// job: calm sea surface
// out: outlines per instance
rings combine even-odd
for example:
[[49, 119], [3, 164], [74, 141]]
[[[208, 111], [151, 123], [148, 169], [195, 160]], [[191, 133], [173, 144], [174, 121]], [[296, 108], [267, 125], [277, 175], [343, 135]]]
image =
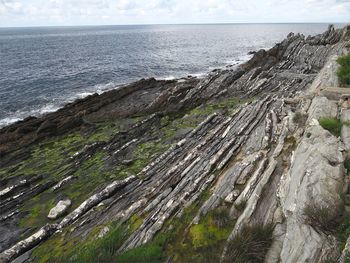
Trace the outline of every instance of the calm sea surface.
[[66, 103], [93, 93], [105, 91], [123, 83], [130, 82], [141, 78], [152, 77], [167, 79], [181, 77], [189, 75], [199, 75], [204, 74], [214, 69], [241, 62], [249, 58], [247, 52], [263, 48], [269, 48], [284, 38], [290, 32], [299, 32], [307, 35], [321, 33], [327, 29], [328, 24], [229, 24], [225, 25], [163, 25], [129, 26], [69, 27], [25, 28], [0, 28], [0, 127], [32, 115], [37, 116], [46, 112], [54, 111]]

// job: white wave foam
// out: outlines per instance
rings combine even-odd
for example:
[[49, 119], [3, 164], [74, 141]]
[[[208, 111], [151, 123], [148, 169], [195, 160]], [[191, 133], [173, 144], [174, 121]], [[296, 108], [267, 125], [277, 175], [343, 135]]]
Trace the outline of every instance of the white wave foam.
[[93, 95], [95, 93], [91, 92], [80, 92], [82, 93], [78, 93], [76, 96], [76, 98], [80, 98], [78, 99], [84, 98], [90, 95]]
[[160, 78], [160, 79], [167, 80], [174, 80], [175, 78], [175, 76], [171, 75], [169, 76], [168, 76]]
[[21, 120], [21, 118], [13, 117], [7, 117], [5, 118], [0, 120], [0, 127], [2, 127], [6, 126], [10, 124]]
[[60, 107], [57, 105], [52, 104], [48, 104], [44, 106], [37, 110], [33, 110], [31, 113], [31, 115], [36, 114], [34, 115], [39, 114], [41, 114], [39, 115], [46, 113], [53, 112], [59, 109]]
[[118, 86], [115, 83], [111, 82], [109, 83], [96, 85], [85, 91], [73, 94], [63, 97], [53, 98], [53, 101], [57, 101], [57, 103], [49, 103], [44, 105], [39, 108], [32, 109], [26, 110], [19, 110], [11, 114], [11, 117], [6, 117], [0, 120], [0, 128], [11, 124], [24, 119], [29, 116], [36, 116], [36, 117], [44, 115], [44, 114], [56, 111], [61, 108], [66, 104], [74, 101], [78, 99], [84, 98], [95, 93], [101, 94], [102, 93], [112, 89], [114, 89]]
[[100, 94], [107, 91], [114, 89], [119, 85], [114, 82], [110, 82], [106, 84], [101, 84], [95, 85], [93, 89], [94, 91], [94, 93], [96, 93]]

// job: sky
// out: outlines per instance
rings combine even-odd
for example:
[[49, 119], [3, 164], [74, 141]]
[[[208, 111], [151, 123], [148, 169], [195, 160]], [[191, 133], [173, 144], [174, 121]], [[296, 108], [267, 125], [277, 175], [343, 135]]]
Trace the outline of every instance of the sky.
[[316, 22], [350, 22], [350, 0], [0, 0], [0, 27], [25, 26], [56, 26], [79, 25], [111, 25], [134, 24], [179, 24], [202, 23], [269, 23]]

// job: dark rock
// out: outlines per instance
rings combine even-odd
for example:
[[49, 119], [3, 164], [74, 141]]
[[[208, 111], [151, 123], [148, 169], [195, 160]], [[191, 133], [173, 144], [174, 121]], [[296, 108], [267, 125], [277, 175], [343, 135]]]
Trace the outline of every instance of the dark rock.
[[47, 120], [42, 123], [37, 131], [38, 134], [43, 133], [53, 133], [57, 128], [57, 124], [50, 120]]

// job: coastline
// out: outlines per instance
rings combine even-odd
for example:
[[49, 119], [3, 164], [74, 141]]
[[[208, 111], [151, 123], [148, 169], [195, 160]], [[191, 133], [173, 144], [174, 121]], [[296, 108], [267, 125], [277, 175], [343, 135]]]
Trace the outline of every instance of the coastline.
[[[188, 48], [182, 47], [181, 43], [192, 43], [189, 37], [193, 34], [200, 34], [214, 30], [205, 27], [187, 26], [183, 29], [175, 27], [170, 27], [168, 32], [177, 32], [171, 41], [175, 46], [168, 45], [169, 50], [163, 58], [160, 48], [151, 48], [152, 56], [144, 62], [136, 60], [144, 56], [134, 52], [130, 52], [130, 58], [119, 58], [124, 51], [108, 46], [106, 52], [110, 57], [104, 57], [104, 53], [98, 52], [88, 60], [96, 61], [97, 65], [93, 63], [84, 62], [83, 68], [75, 59], [81, 59], [79, 55], [67, 60], [64, 55], [80, 51], [73, 48], [75, 41], [71, 42], [69, 48], [63, 50], [56, 56], [47, 58], [47, 63], [43, 63], [44, 68], [36, 66], [41, 64], [40, 57], [32, 56], [30, 50], [16, 46], [16, 36], [20, 37], [20, 33], [27, 34], [29, 43], [33, 42], [40, 47], [40, 42], [48, 41], [53, 48], [61, 50], [60, 41], [54, 41], [55, 30], [49, 30], [30, 32], [21, 31], [13, 34], [9, 33], [9, 38], [15, 38], [12, 42], [4, 39], [5, 46], [13, 44], [13, 48], [17, 50], [26, 63], [32, 64], [32, 70], [20, 66], [21, 60], [13, 61], [12, 57], [4, 57], [5, 64], [0, 74], [5, 77], [0, 81], [2, 100], [1, 118], [0, 122], [8, 123], [9, 119], [23, 119], [29, 116], [40, 116], [43, 112], [53, 111], [78, 98], [82, 98], [82, 94], [93, 93], [106, 84], [113, 83], [114, 87], [130, 83], [143, 78], [169, 79], [180, 78], [190, 75], [204, 74], [232, 63], [229, 59], [240, 60], [250, 51], [262, 48], [266, 50], [272, 47], [276, 43], [282, 41], [289, 32], [303, 32], [306, 36], [320, 33], [326, 30], [326, 25], [305, 27], [297, 24], [293, 26], [277, 25], [273, 27], [267, 26], [251, 27], [230, 26], [228, 30], [221, 27], [216, 28], [220, 33], [208, 38], [204, 37], [201, 42], [205, 45], [200, 49], [198, 45]], [[93, 34], [102, 34], [103, 39], [109, 43], [115, 36], [119, 36], [118, 30], [103, 32], [82, 29], [76, 34], [83, 36], [87, 33], [86, 39], [95, 39]], [[75, 33], [67, 29], [61, 31], [56, 37], [64, 39], [65, 35], [73, 37]], [[89, 46], [86, 52], [95, 54], [98, 47]], [[13, 63], [20, 65], [18, 69], [10, 69]], [[139, 34], [138, 30], [134, 29], [128, 33]], [[154, 34], [149, 26], [146, 34]], [[216, 40], [214, 45], [205, 44], [207, 39], [209, 44]], [[183, 31], [187, 34], [181, 42], [182, 37]], [[98, 65], [106, 65], [101, 71]], [[17, 71], [18, 75], [10, 74]], [[156, 40], [161, 42], [161, 36]], [[44, 38], [40, 41], [42, 33]], [[45, 51], [45, 47], [39, 49]], [[67, 68], [62, 66], [66, 63]], [[268, 30], [264, 34], [264, 29]], [[0, 43], [2, 38], [0, 33]]]
[[[289, 262], [317, 262], [327, 259], [344, 259], [350, 249], [348, 217], [342, 217], [343, 212], [349, 211], [350, 204], [344, 201], [343, 194], [349, 199], [349, 175], [345, 170], [350, 154], [350, 128], [346, 124], [350, 119], [350, 107], [340, 98], [329, 98], [322, 93], [324, 88], [340, 86], [336, 77], [336, 58], [350, 51], [350, 25], [340, 30], [331, 26], [322, 34], [311, 37], [291, 33], [284, 40], [268, 50], [258, 50], [251, 59], [234, 69], [224, 69], [213, 71], [203, 79], [189, 77], [179, 80], [143, 79], [114, 90], [80, 99], [40, 118], [29, 118], [0, 130], [0, 194], [4, 199], [0, 206], [0, 231], [0, 261], [7, 262], [19, 257], [20, 262], [33, 261], [66, 261], [80, 259], [85, 262], [105, 261], [112, 262], [138, 261], [153, 262], [174, 260], [180, 262], [207, 262], [232, 262], [236, 254], [252, 256], [249, 245], [242, 248], [241, 234], [255, 237], [248, 244], [265, 245], [257, 260]], [[330, 213], [329, 220], [335, 228], [329, 231], [328, 225], [317, 224], [318, 218], [306, 213], [307, 207], [316, 207], [312, 212], [325, 206]], [[342, 125], [340, 135], [322, 124], [324, 117]], [[341, 240], [335, 233], [344, 225], [333, 218], [344, 221], [347, 227]], [[66, 204], [62, 213], [62, 201]], [[109, 245], [113, 240], [113, 252]]]
[[[51, 103], [43, 106], [37, 109], [33, 110], [27, 116], [21, 117], [16, 117], [19, 115], [23, 115], [21, 112], [14, 115], [6, 117], [0, 120], [0, 130], [9, 126], [15, 124], [24, 120], [31, 117], [40, 118], [47, 114], [53, 113], [63, 108], [67, 105], [79, 100], [84, 99], [92, 95], [96, 94], [100, 95], [106, 92], [117, 89], [123, 87], [131, 85], [144, 79], [145, 78], [134, 80], [129, 82], [117, 84], [112, 82], [105, 84], [100, 84], [96, 85], [91, 89], [86, 90], [85, 92], [81, 92], [69, 97], [65, 100], [61, 101], [56, 105]], [[177, 77], [171, 76], [149, 77], [161, 81], [166, 81], [183, 80], [189, 77], [194, 77], [199, 79], [203, 79], [211, 73], [220, 70], [230, 69], [234, 69], [240, 65], [245, 63], [251, 59], [252, 54], [245, 54], [234, 60], [226, 61], [229, 63], [223, 63], [223, 66], [214, 68], [209, 68], [206, 72], [196, 73], [192, 74], [190, 73], [185, 76], [181, 76]], [[270, 48], [264, 48], [266, 50]]]

